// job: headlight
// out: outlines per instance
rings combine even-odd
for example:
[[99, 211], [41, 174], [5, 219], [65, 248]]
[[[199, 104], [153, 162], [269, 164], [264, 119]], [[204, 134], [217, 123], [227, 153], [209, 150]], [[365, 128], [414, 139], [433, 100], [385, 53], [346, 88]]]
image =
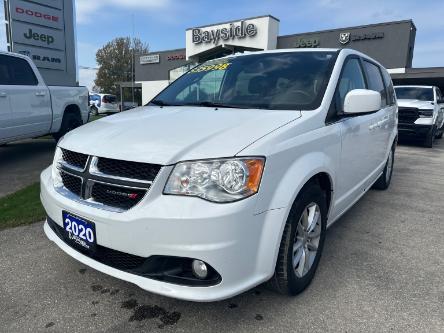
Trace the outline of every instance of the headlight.
[[418, 110], [419, 112], [420, 117], [433, 117], [433, 109], [422, 109]]
[[62, 150], [61, 148], [57, 147], [55, 153], [53, 162], [52, 167], [52, 176], [54, 187], [59, 187], [63, 186], [63, 184], [59, 169], [58, 170], [59, 163], [62, 159], [63, 155]]
[[170, 175], [164, 190], [164, 194], [182, 195], [199, 197], [214, 202], [231, 202], [246, 198], [254, 194], [258, 191], [264, 167], [265, 158], [234, 158], [232, 159], [206, 160], [201, 161], [181, 162], [176, 165]]

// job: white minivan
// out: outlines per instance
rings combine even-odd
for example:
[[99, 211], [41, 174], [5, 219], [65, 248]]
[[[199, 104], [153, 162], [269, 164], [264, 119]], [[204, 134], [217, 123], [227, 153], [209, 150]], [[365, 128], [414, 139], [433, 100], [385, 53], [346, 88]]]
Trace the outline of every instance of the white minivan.
[[397, 137], [397, 105], [390, 76], [378, 62], [359, 52], [347, 49], [288, 49], [229, 56], [204, 63], [177, 79], [146, 106], [83, 126], [66, 135], [58, 145], [52, 166], [43, 171], [41, 178], [41, 199], [48, 216], [44, 228], [46, 235], [70, 256], [102, 272], [133, 283], [148, 291], [185, 300], [212, 301], [228, 298], [267, 281], [279, 293], [294, 295], [308, 287], [320, 261], [327, 229], [371, 188], [386, 189], [390, 185]]
[[111, 94], [92, 93], [89, 98], [90, 102], [90, 110], [92, 115], [107, 114], [115, 113], [120, 112], [119, 104], [118, 104], [116, 96]]

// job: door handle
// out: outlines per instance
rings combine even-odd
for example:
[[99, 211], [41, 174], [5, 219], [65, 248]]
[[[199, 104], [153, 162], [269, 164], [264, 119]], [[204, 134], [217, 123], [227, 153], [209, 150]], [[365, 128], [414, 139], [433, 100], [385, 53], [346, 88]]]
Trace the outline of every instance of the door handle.
[[37, 92], [36, 91], [35, 96], [41, 97], [46, 96], [46, 93], [44, 92]]
[[369, 127], [368, 127], [370, 131], [374, 130], [374, 129], [378, 128], [379, 124], [378, 126], [378, 123], [374, 123], [376, 124], [369, 125]]
[[0, 92], [0, 97], [7, 97], [7, 94], [4, 92]]

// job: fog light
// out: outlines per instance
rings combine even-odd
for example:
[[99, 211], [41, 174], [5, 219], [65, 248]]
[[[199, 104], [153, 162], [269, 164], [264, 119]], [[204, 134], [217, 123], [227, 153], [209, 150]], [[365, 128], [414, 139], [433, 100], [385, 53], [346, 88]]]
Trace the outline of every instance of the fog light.
[[200, 279], [205, 279], [208, 275], [208, 271], [207, 266], [203, 261], [199, 260], [193, 260], [192, 265], [192, 271], [194, 276]]

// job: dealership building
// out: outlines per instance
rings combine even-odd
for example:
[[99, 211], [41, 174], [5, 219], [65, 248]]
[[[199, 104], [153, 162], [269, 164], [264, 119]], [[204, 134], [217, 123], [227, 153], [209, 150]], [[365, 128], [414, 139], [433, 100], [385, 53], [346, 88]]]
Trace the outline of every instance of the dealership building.
[[412, 68], [412, 61], [414, 52], [416, 28], [412, 20], [407, 20], [321, 31], [283, 35], [279, 35], [279, 19], [270, 15], [260, 16], [190, 28], [185, 31], [185, 48], [153, 52], [139, 56], [136, 62], [136, 81], [142, 88], [142, 104], [147, 103], [161, 90], [189, 69], [204, 61], [240, 52], [295, 48], [351, 48], [362, 52], [377, 60], [388, 69], [395, 84], [431, 84], [439, 86], [444, 92], [444, 68], [439, 67], [427, 68]]

